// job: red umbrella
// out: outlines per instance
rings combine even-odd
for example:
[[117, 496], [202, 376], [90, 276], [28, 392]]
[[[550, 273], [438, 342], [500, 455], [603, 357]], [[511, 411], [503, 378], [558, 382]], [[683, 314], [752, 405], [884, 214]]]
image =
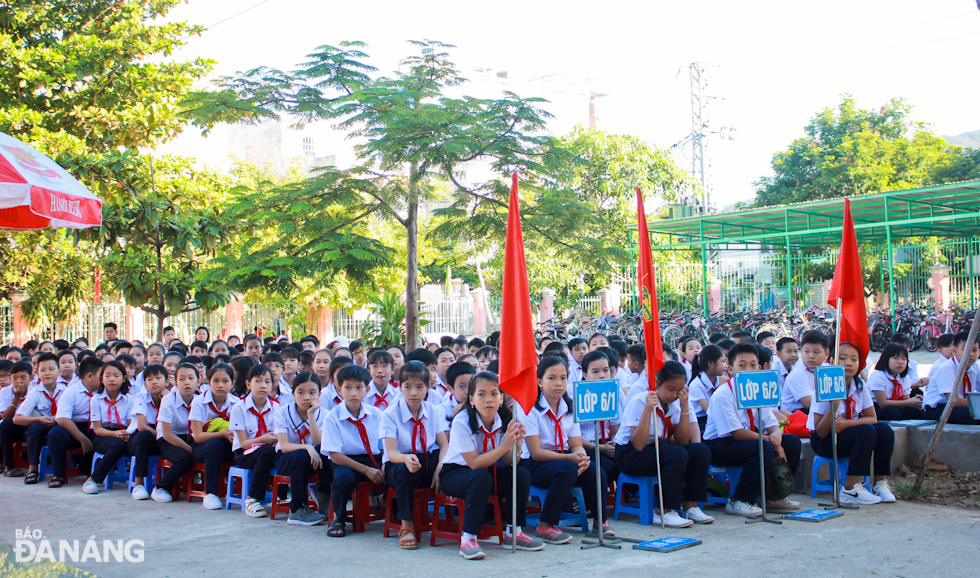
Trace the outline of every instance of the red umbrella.
[[27, 144], [0, 131], [0, 229], [30, 230], [48, 228], [72, 228], [76, 229], [100, 226], [102, 221], [102, 202], [91, 192], [54, 161]]

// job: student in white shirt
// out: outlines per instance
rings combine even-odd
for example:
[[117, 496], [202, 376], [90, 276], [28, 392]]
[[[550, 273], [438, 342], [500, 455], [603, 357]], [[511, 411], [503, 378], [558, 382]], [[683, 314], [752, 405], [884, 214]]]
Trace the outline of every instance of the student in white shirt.
[[[40, 353], [37, 358], [36, 371], [40, 384], [29, 390], [17, 409], [8, 426], [8, 420], [4, 420], [4, 426], [11, 428], [17, 426], [21, 427], [22, 437], [27, 443], [29, 466], [29, 471], [25, 479], [25, 484], [36, 484], [39, 478], [38, 469], [41, 448], [46, 444], [47, 435], [56, 424], [56, 416], [58, 409], [58, 402], [65, 389], [64, 385], [58, 383], [59, 371], [57, 357], [50, 353]], [[24, 372], [19, 363], [12, 371], [12, 377]], [[7, 437], [4, 446], [13, 443], [13, 437]], [[26, 363], [26, 368], [30, 372], [30, 365]]]
[[[459, 554], [467, 560], [482, 559], [487, 556], [477, 542], [489, 496], [493, 493], [502, 503], [502, 510], [516, 506], [517, 528], [507, 524], [504, 537], [509, 541], [516, 533], [518, 550], [534, 551], [543, 549], [543, 542], [524, 533], [521, 528], [526, 524], [526, 512], [530, 483], [529, 474], [524, 467], [512, 463], [514, 446], [522, 446], [526, 430], [524, 425], [512, 419], [512, 414], [503, 404], [503, 395], [498, 386], [496, 374], [481, 371], [471, 379], [465, 406], [452, 420], [448, 445], [440, 476], [441, 491], [449, 496], [466, 499]], [[513, 468], [517, 468], [517, 504], [511, 504]], [[503, 510], [502, 519], [511, 520], [511, 514]]]
[[[605, 474], [607, 481], [613, 481], [618, 479], [620, 471], [615, 460], [615, 445], [613, 441], [619, 426], [618, 416], [614, 419], [581, 423], [580, 427], [583, 447], [590, 457], [594, 455], [596, 434], [597, 428], [599, 433], [600, 453], [599, 464]], [[610, 347], [602, 347], [595, 350], [604, 354], [608, 360], [608, 375], [601, 369], [590, 377], [587, 373], [584, 377], [587, 380], [609, 379], [617, 382], [617, 388], [620, 392], [618, 376], [623, 372], [618, 366], [619, 361], [618, 352]]]
[[398, 377], [401, 397], [381, 415], [381, 436], [384, 447], [384, 471], [387, 484], [396, 490], [398, 510], [396, 517], [402, 522], [398, 537], [401, 549], [417, 549], [419, 540], [413, 519], [415, 490], [420, 487], [439, 487], [439, 474], [442, 466], [440, 461], [448, 447], [447, 425], [439, 409], [425, 400], [430, 388], [430, 376], [428, 368], [420, 361], [408, 361], [403, 365]]
[[57, 353], [60, 374], [59, 381], [67, 388], [78, 383], [79, 378], [76, 372], [77, 365], [74, 353], [70, 350], [65, 350]]
[[974, 342], [972, 351], [967, 352], [965, 348], [969, 332], [963, 331], [955, 334], [953, 342], [953, 355], [936, 372], [933, 380], [927, 388], [924, 400], [926, 419], [938, 420], [948, 402], [949, 396], [954, 390], [954, 383], [961, 361], [965, 359], [968, 366], [961, 383], [955, 385], [954, 406], [947, 423], [969, 425], [975, 424], [968, 407], [965, 393], [978, 390], [980, 386], [980, 366], [977, 362], [978, 354], [978, 344]]
[[776, 343], [775, 359], [772, 365], [772, 369], [776, 370], [781, 388], [785, 386], [785, 381], [795, 365], [797, 364], [799, 357], [799, 344], [793, 337], [782, 337]]
[[90, 427], [91, 400], [100, 387], [101, 370], [104, 364], [93, 355], [83, 360], [79, 369], [81, 380], [65, 390], [59, 401], [58, 411], [55, 417], [58, 425], [49, 432], [47, 443], [53, 469], [53, 477], [48, 483], [48, 487], [55, 488], [63, 486], [66, 480], [68, 453], [70, 449], [79, 448], [83, 450], [83, 458], [80, 464], [84, 471], [89, 471], [91, 458], [94, 451], [93, 434]]
[[890, 343], [884, 349], [866, 385], [874, 397], [874, 404], [877, 418], [883, 420], [924, 419], [921, 395], [911, 396], [912, 384], [908, 366], [908, 350], [900, 343]]
[[[157, 415], [157, 442], [162, 458], [173, 464], [156, 483], [150, 497], [157, 503], [168, 503], [173, 500], [171, 489], [181, 478], [193, 468], [195, 461], [192, 453], [195, 442], [190, 433], [190, 412], [199, 389], [199, 380], [196, 368], [192, 365], [188, 364], [179, 370], [173, 390], [162, 397], [159, 411]], [[234, 370], [228, 365], [219, 363], [214, 365], [209, 371], [209, 375], [223, 374], [230, 386]]]
[[393, 379], [393, 357], [384, 350], [376, 350], [371, 354], [367, 367], [371, 377], [364, 403], [377, 408], [382, 412], [395, 403], [401, 397], [397, 385]]
[[371, 377], [367, 369], [354, 364], [342, 368], [337, 375], [338, 390], [343, 399], [342, 403], [333, 408], [326, 417], [321, 452], [325, 455], [329, 455], [333, 469], [333, 480], [330, 493], [335, 518], [327, 532], [330, 537], [346, 537], [346, 505], [359, 483], [368, 481], [378, 484], [384, 484], [384, 475], [382, 471], [380, 430], [381, 426], [381, 410], [374, 406], [363, 403]]
[[[739, 410], [734, 389], [735, 381], [734, 377], [715, 392], [709, 403], [708, 418], [704, 434], [705, 443], [711, 451], [711, 464], [717, 466], [743, 468], [739, 484], [732, 491], [726, 510], [727, 514], [751, 517], [760, 516], [763, 510], [755, 504], [762, 499], [759, 462], [759, 435], [763, 437], [764, 467], [768, 471], [775, 456], [784, 457], [791, 471], [796, 471], [801, 456], [801, 442], [797, 436], [781, 433], [779, 426], [770, 409], [752, 410]], [[730, 367], [734, 373], [758, 370], [758, 352], [755, 345], [739, 344], [732, 347], [729, 353]], [[767, 501], [767, 507], [774, 509], [799, 509], [799, 502], [786, 498], [776, 501]]]
[[621, 427], [615, 439], [617, 461], [624, 473], [633, 476], [657, 476], [657, 440], [659, 440], [660, 480], [664, 502], [654, 513], [654, 524], [660, 524], [662, 515], [666, 527], [686, 527], [696, 523], [712, 523], [714, 518], [703, 513], [697, 503], [707, 500], [707, 478], [711, 460], [711, 453], [707, 446], [700, 442], [700, 431], [693, 425], [696, 421], [689, 398], [689, 388], [685, 385], [686, 373], [678, 362], [668, 361], [657, 374], [657, 389], [642, 396], [636, 396], [624, 410]]
[[690, 381], [692, 377], [693, 369], [692, 363], [694, 359], [702, 350], [702, 345], [695, 337], [686, 337], [681, 339], [678, 345], [678, 360], [685, 369], [687, 380]]
[[[908, 374], [911, 384], [912, 392], [917, 395], [921, 394], [921, 388], [926, 386], [929, 382], [928, 377], [920, 378], [917, 368], [919, 363], [909, 357], [908, 362]], [[907, 351], [912, 351], [912, 340], [906, 335], [901, 333], [897, 333], [892, 336], [891, 342], [903, 345]]]
[[128, 397], [129, 385], [126, 368], [119, 361], [110, 361], [101, 368], [99, 393], [90, 399], [90, 416], [94, 450], [103, 455], [81, 488], [85, 494], [99, 494], [98, 484], [102, 483], [121, 457], [128, 456], [128, 443], [130, 435], [127, 430], [132, 400]]
[[476, 366], [465, 362], [455, 362], [447, 371], [447, 377], [452, 387], [451, 392], [438, 407], [441, 413], [447, 429], [447, 437], [449, 434], [448, 429], [457, 412], [461, 409], [466, 402], [470, 379], [477, 373]]
[[695, 358], [692, 364], [692, 376], [688, 384], [690, 400], [695, 410], [699, 428], [702, 432], [707, 419], [707, 410], [711, 396], [722, 383], [722, 377], [727, 375], [727, 358], [723, 350], [715, 345], [707, 345]]
[[251, 517], [265, 517], [267, 513], [261, 502], [265, 499], [269, 475], [274, 467], [275, 457], [275, 446], [278, 440], [274, 430], [274, 413], [278, 406], [269, 396], [273, 386], [272, 373], [267, 366], [257, 365], [250, 370], [247, 376], [249, 394], [244, 401], [233, 405], [231, 411], [229, 430], [235, 432], [232, 447], [235, 462], [238, 467], [251, 470], [251, 483], [247, 490], [248, 496], [245, 501], [245, 514]]
[[583, 372], [581, 364], [582, 359], [589, 351], [589, 346], [585, 339], [578, 337], [569, 340], [568, 345], [569, 352], [568, 374], [569, 394], [574, 395], [574, 383], [582, 380], [582, 376]]
[[271, 401], [279, 406], [283, 406], [292, 403], [291, 386], [283, 380], [284, 361], [280, 354], [272, 351], [270, 351], [263, 356], [263, 366], [268, 367], [272, 375], [271, 388], [268, 396]]
[[824, 365], [828, 357], [828, 339], [820, 330], [810, 330], [801, 337], [801, 347], [800, 360], [789, 375], [785, 382], [782, 393], [781, 410], [790, 413], [797, 411], [808, 413], [814, 392], [815, 382], [815, 368]]
[[[539, 396], [535, 405], [529, 410], [525, 438], [531, 458], [527, 466], [532, 486], [548, 489], [535, 534], [536, 537], [549, 544], [567, 544], [573, 537], [557, 527], [563, 507], [569, 498], [573, 487], [581, 488], [588, 508], [597, 516], [596, 467], [582, 445], [580, 426], [574, 420], [571, 398], [567, 395], [567, 371], [561, 360], [553, 356], [544, 356], [537, 366]], [[603, 353], [594, 351], [585, 355], [581, 362], [585, 379], [594, 380], [609, 377], [609, 360]], [[603, 497], [600, 507], [605, 511], [606, 483], [604, 472], [600, 472]]]
[[434, 372], [435, 386], [431, 393], [438, 395], [438, 399], [434, 399], [430, 397], [429, 401], [437, 404], [452, 396], [452, 384], [448, 383], [447, 378], [448, 368], [456, 362], [456, 357], [452, 350], [447, 348], [439, 348], [434, 353], [436, 360], [436, 371]]
[[129, 452], [135, 459], [133, 478], [134, 486], [131, 494], [134, 500], [144, 500], [150, 497], [144, 483], [148, 474], [149, 458], [161, 454], [157, 440], [157, 419], [162, 400], [167, 393], [166, 386], [168, 374], [166, 368], [160, 365], [146, 367], [143, 372], [145, 389], [139, 398], [134, 400], [134, 408], [131, 419], [130, 430], [135, 420], [136, 428], [129, 439]]
[[320, 405], [323, 409], [327, 413], [343, 401], [335, 385], [337, 376], [340, 370], [349, 365], [353, 365], [353, 359], [344, 357], [336, 357], [329, 365], [328, 380], [324, 382], [320, 375], [315, 373], [323, 386], [320, 393]]
[[[191, 433], [195, 441], [192, 453], [196, 462], [205, 464], [204, 480], [206, 493], [203, 503], [204, 509], [217, 510], [223, 507], [219, 494], [220, 482], [219, 478], [222, 464], [233, 460], [233, 446], [234, 432], [229, 429], [231, 407], [240, 400], [231, 393], [233, 369], [229, 366], [224, 364], [217, 364], [211, 368], [208, 375], [209, 387], [208, 391], [194, 399], [191, 408], [189, 420]], [[194, 365], [183, 363], [177, 369], [178, 379]], [[195, 379], [198, 369], [194, 368]]]
[[[861, 352], [852, 344], [845, 342], [840, 344], [838, 363], [844, 366], [848, 392], [846, 400], [832, 403], [837, 406], [836, 417], [832, 418], [831, 402], [815, 402], [808, 418], [807, 428], [811, 430], [811, 445], [816, 454], [829, 459], [833, 457], [833, 451], [830, 428], [834, 427], [837, 432], [837, 456], [849, 458], [845, 482], [839, 493], [840, 502], [848, 504], [874, 504], [882, 502], [895, 502], [895, 497], [889, 487], [886, 476], [890, 474], [890, 465], [894, 444], [894, 434], [890, 426], [878, 422], [869, 388], [865, 386], [860, 377]], [[874, 493], [869, 492], [861, 482], [864, 477], [871, 475], [872, 453], [874, 461]]]
[[953, 353], [953, 334], [942, 334], [937, 338], [938, 351], [939, 355], [932, 365], [927, 378], [930, 384], [933, 380], [936, 372], [941, 365], [952, 357]]
[[589, 337], [588, 341], [589, 351], [595, 351], [601, 348], [609, 348], [609, 341], [606, 335], [601, 333], [596, 333]]
[[[275, 466], [279, 475], [290, 476], [290, 513], [287, 524], [310, 526], [324, 523], [329, 506], [330, 485], [332, 481], [332, 473], [329, 465], [321, 454], [322, 430], [327, 412], [320, 405], [320, 393], [321, 385], [318, 377], [313, 372], [300, 372], [293, 379], [293, 402], [277, 409], [275, 419], [275, 432], [278, 440]], [[318, 475], [318, 483], [315, 493], [320, 512], [313, 512], [308, 505], [308, 492], [309, 476]]]

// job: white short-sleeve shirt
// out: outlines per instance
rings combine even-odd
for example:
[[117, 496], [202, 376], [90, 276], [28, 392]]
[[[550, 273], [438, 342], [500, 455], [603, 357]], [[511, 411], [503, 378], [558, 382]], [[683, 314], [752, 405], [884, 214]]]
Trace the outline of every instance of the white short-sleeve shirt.
[[280, 388], [280, 392], [277, 396], [269, 395], [268, 397], [270, 400], [279, 406], [283, 406], [288, 405], [294, 403], [294, 398], [290, 392], [282, 391]]
[[321, 390], [320, 400], [321, 406], [325, 411], [329, 412], [338, 405], [343, 403], [343, 401], [332, 382]]
[[793, 412], [804, 408], [800, 400], [805, 397], [813, 397], [815, 389], [815, 375], [814, 371], [806, 367], [801, 360], [796, 365], [785, 381], [782, 392], [781, 409], [788, 412]]
[[443, 464], [454, 464], [466, 467], [467, 464], [462, 454], [476, 451], [480, 455], [496, 448], [503, 440], [505, 433], [499, 413], [495, 414], [492, 428], [488, 431], [481, 418], [477, 416], [478, 430], [475, 434], [470, 428], [468, 411], [460, 411], [452, 421], [450, 431], [450, 439]]
[[694, 408], [696, 408], [696, 417], [706, 416], [706, 410], [697, 402], [703, 399], [710, 400], [710, 397], [719, 386], [719, 378], [713, 383], [706, 373], [702, 372], [694, 379], [689, 383], [689, 400]]
[[114, 402], [110, 399], [107, 392], [103, 391], [90, 399], [90, 423], [101, 422], [102, 428], [109, 428], [113, 427], [124, 429], [128, 426], [129, 416], [131, 413], [133, 402], [129, 395], [118, 393]]
[[[148, 426], [155, 426], [160, 408], [154, 402], [150, 393], [145, 389], [137, 399], [132, 412], [132, 419], [135, 421], [137, 415], [143, 415]], [[162, 405], [162, 398], [168, 396], [165, 391], [160, 400]]]
[[[275, 434], [288, 433], [288, 442], [296, 444], [307, 444], [312, 445], [312, 440], [310, 436], [309, 419], [304, 420], [299, 416], [295, 402], [278, 408], [275, 412]], [[313, 419], [320, 430], [322, 436], [325, 418], [328, 412], [319, 406], [313, 414]], [[281, 444], [277, 443], [276, 450], [281, 452]]]
[[227, 394], [223, 405], [219, 408], [215, 403], [212, 390], [210, 390], [205, 393], [196, 397], [193, 402], [191, 407], [190, 416], [190, 421], [198, 421], [205, 425], [212, 420], [219, 417], [226, 420], [230, 421], [232, 405], [241, 402], [241, 398], [231, 394]]
[[96, 394], [88, 390], [81, 382], [77, 383], [67, 388], [58, 401], [58, 409], [56, 419], [66, 418], [78, 423], [88, 423], [90, 414], [90, 404], [91, 400]]
[[791, 368], [787, 368], [779, 357], [774, 357], [771, 363], [771, 368], [776, 371], [781, 389], [785, 386], [785, 381], [791, 371]]
[[[942, 364], [935, 374], [934, 379], [926, 389], [923, 401], [924, 408], [935, 408], [947, 402], [947, 396], [953, 391], [953, 385], [959, 366], [959, 362], [954, 356]], [[966, 372], [963, 382], [956, 392], [956, 398], [964, 399], [963, 390], [969, 391], [980, 391], [980, 363], [974, 363]]]
[[728, 381], [726, 385], [718, 388], [711, 398], [707, 414], [707, 420], [703, 439], [708, 440], [731, 436], [732, 432], [741, 429], [749, 429], [753, 423], [757, 432], [761, 416], [763, 432], [779, 424], [770, 409], [752, 410], [752, 422], [749, 418], [749, 410], [738, 409], [736, 397], [733, 388], [733, 378]]
[[[646, 397], [635, 397], [624, 410], [620, 427], [613, 442], [618, 445], [626, 445], [630, 443], [632, 430], [639, 425], [646, 402]], [[650, 419], [648, 442], [652, 444], [657, 436], [664, 440], [665, 421], [655, 412], [651, 412]], [[675, 425], [679, 424], [682, 416], [681, 400], [676, 399], [669, 405], [663, 417]], [[689, 398], [688, 403], [688, 421], [696, 424], [697, 420], [691, 408], [691, 402]], [[663, 412], [663, 406], [658, 403], [658, 408]], [[672, 426], [668, 431], [672, 431]]]
[[[372, 455], [380, 454], [383, 450], [380, 436], [382, 412], [378, 408], [362, 403], [359, 412], [359, 416], [353, 416], [345, 403], [341, 403], [327, 414], [322, 434], [321, 453], [329, 456], [330, 452], [340, 453], [347, 456], [360, 455], [365, 455], [369, 449]], [[366, 449], [356, 425], [351, 420], [360, 421], [364, 426], [368, 442]]]
[[8, 385], [0, 389], [0, 412], [5, 411], [13, 402], [13, 385]]
[[908, 368], [907, 377], [910, 377], [911, 383], [915, 383], [919, 381], [920, 377], [918, 373], [918, 362], [912, 359], [908, 359]]
[[866, 387], [871, 391], [880, 391], [884, 392], [886, 399], [891, 399], [896, 386], [896, 382], [901, 391], [901, 395], [910, 395], [912, 381], [909, 373], [905, 377], [892, 375], [887, 371], [874, 371], [870, 376]]
[[386, 386], [383, 396], [372, 380], [367, 395], [362, 403], [376, 407], [383, 412], [387, 409], [395, 404], [402, 396], [399, 388], [390, 383]]
[[[189, 434], [189, 424], [190, 412], [193, 406], [193, 402], [200, 396], [196, 396], [190, 404], [186, 404], [178, 389], [174, 388], [172, 392], [166, 394], [162, 397], [159, 411], [157, 415], [157, 423], [169, 423], [173, 434], [179, 436]], [[163, 439], [163, 427], [156, 428], [158, 440]]]
[[[60, 403], [60, 399], [65, 389], [63, 385], [57, 384], [53, 394], [46, 389], [42, 384], [30, 389], [21, 402], [15, 414], [29, 417], [43, 417], [56, 415]], [[56, 407], [52, 413], [52, 405]]]
[[[574, 422], [574, 416], [564, 397], [559, 399], [557, 414], [552, 409], [543, 394], [539, 396], [537, 404], [530, 410], [526, 424], [526, 437], [538, 436], [543, 450], [565, 453], [569, 451], [569, 439], [573, 437], [581, 437], [581, 429], [579, 424]], [[545, 407], [541, 409], [537, 406]]]
[[[386, 410], [382, 414], [380, 435], [384, 452], [383, 462], [389, 462], [387, 447], [384, 441], [385, 438], [397, 439], [398, 452], [404, 454], [411, 454], [428, 453], [440, 449], [436, 440], [437, 435], [447, 430], [444, 418], [440, 409], [426, 401], [422, 401], [419, 411], [419, 418], [414, 418], [405, 399], [401, 398]], [[412, 420], [418, 419], [418, 425]]]
[[[276, 404], [268, 397], [260, 410], [255, 404], [253, 397], [250, 393], [244, 401], [233, 405], [231, 411], [229, 423], [229, 429], [233, 431], [244, 431], [247, 439], [253, 439], [259, 436], [260, 420], [264, 426], [263, 434], [274, 433]], [[241, 443], [237, 434], [233, 436], [232, 448], [234, 452], [241, 448]], [[255, 415], [251, 410], [255, 410], [259, 415]]]
[[[851, 410], [851, 420], [861, 418], [861, 412], [865, 409], [873, 406], [873, 400], [870, 388], [865, 385], [859, 391], [857, 388], [857, 383], [852, 379], [849, 385], [848, 396], [845, 400], [838, 402], [838, 415], [847, 419], [847, 414], [848, 404], [850, 404]], [[806, 427], [811, 431], [815, 431], [815, 419], [814, 414], [825, 415], [830, 409], [830, 402], [814, 402], [807, 420]]]

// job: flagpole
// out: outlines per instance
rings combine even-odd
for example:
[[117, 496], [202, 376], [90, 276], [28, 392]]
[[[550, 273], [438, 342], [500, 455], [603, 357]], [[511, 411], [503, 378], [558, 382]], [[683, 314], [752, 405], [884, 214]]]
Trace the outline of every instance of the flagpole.
[[[657, 469], [657, 481], [658, 497], [661, 510], [661, 529], [665, 531], [665, 516], [666, 512], [662, 492], [662, 487], [663, 481], [661, 475], [661, 470], [659, 446], [659, 433], [655, 431], [654, 433], [655, 443], [655, 454]], [[660, 419], [656, 418], [659, 426]], [[663, 425], [665, 432], [667, 426]]]
[[511, 528], [512, 532], [512, 553], [517, 553], [517, 538], [518, 534], [517, 529], [518, 473], [517, 469], [519, 462], [519, 455], [518, 446], [523, 443], [521, 441], [513, 446], [512, 461], [512, 500], [511, 504], [512, 522]]
[[[846, 509], [859, 509], [859, 506], [845, 505], [840, 503], [839, 496], [840, 492], [839, 465], [837, 453], [837, 441], [836, 422], [838, 413], [838, 401], [835, 400], [830, 402], [832, 455], [833, 499], [833, 504], [817, 503], [827, 509], [839, 508]], [[842, 298], [838, 297], [836, 301], [837, 316], [836, 325], [834, 355], [834, 365], [839, 365], [839, 350], [841, 341], [842, 317]]]

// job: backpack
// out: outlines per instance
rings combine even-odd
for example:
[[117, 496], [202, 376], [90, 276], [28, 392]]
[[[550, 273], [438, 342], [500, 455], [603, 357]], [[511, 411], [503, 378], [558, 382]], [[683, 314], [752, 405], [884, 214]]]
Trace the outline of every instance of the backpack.
[[789, 467], [785, 459], [775, 456], [772, 461], [766, 476], [766, 500], [780, 500], [789, 496], [795, 490], [795, 478], [794, 474]]

